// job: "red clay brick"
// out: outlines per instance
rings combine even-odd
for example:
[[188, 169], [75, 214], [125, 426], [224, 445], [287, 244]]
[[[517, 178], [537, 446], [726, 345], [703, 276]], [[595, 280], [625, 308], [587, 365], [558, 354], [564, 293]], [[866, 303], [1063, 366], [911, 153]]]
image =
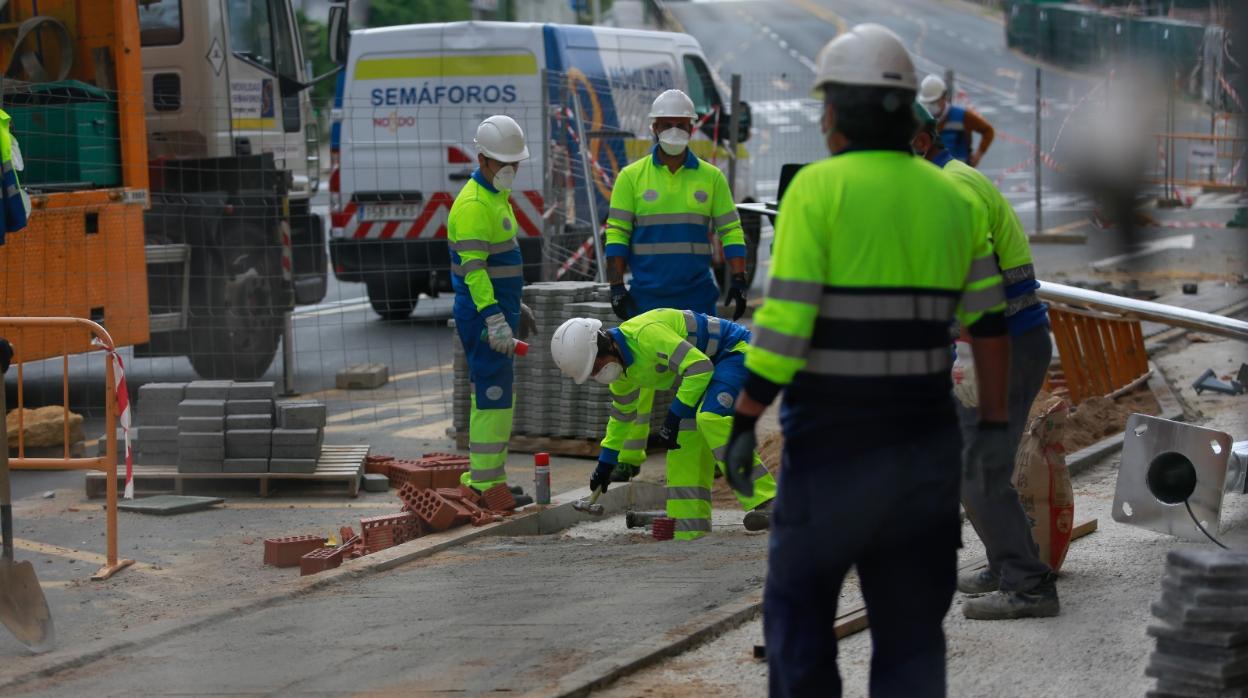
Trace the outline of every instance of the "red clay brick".
[[366, 457], [365, 466], [365, 472], [372, 474], [381, 474], [389, 477], [390, 473], [391, 463], [395, 460], [393, 456], [387, 455], [370, 455]]
[[391, 463], [389, 476], [392, 487], [399, 488], [405, 484], [410, 483], [422, 489], [432, 486], [431, 477], [431, 472], [417, 461], [405, 460], [397, 460]]
[[464, 499], [480, 506], [483, 504], [482, 500], [481, 493], [470, 486], [460, 483], [459, 489], [462, 494]]
[[307, 553], [301, 557], [299, 562], [301, 576], [319, 573], [340, 566], [343, 560], [345, 551], [342, 547], [333, 548], [321, 547]]
[[327, 538], [310, 535], [301, 535], [268, 539], [264, 540], [264, 564], [273, 565], [279, 567], [291, 567], [299, 565], [302, 556], [312, 550], [324, 546]]
[[339, 541], [346, 541], [352, 538], [357, 537], [353, 530], [350, 526], [342, 526], [339, 530]]
[[514, 510], [516, 505], [514, 496], [505, 483], [500, 483], [486, 490], [483, 494], [483, 498], [486, 502], [487, 508], [494, 511], [503, 512]]
[[430, 531], [441, 531], [453, 526], [458, 513], [455, 508], [431, 489], [415, 490], [405, 502], [405, 509], [416, 515], [424, 523], [424, 528]]
[[363, 534], [364, 548], [370, 554], [405, 542], [410, 538], [411, 528], [415, 516], [408, 511], [398, 513], [364, 518], [360, 520]]
[[461, 476], [469, 470], [467, 465], [437, 465], [426, 468], [431, 476], [431, 487], [438, 488], [457, 488], [461, 482]]

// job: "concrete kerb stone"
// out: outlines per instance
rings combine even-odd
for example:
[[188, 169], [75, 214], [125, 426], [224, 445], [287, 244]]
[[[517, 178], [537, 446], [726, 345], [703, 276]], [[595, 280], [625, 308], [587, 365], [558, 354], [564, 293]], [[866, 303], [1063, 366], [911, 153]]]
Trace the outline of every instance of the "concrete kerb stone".
[[[43, 656], [43, 661], [21, 674], [0, 678], [0, 693], [61, 672], [82, 667], [126, 652], [144, 649], [174, 636], [194, 631], [241, 615], [253, 613], [320, 590], [363, 578], [489, 536], [539, 535], [557, 532], [590, 517], [573, 509], [572, 502], [590, 496], [587, 487], [553, 497], [551, 506], [532, 513], [519, 513], [500, 522], [477, 527], [459, 527], [446, 532], [430, 534], [374, 554], [344, 562], [339, 568], [308, 577], [297, 577], [273, 585], [277, 590], [264, 596], [242, 602], [224, 602], [204, 611], [187, 617], [156, 622], [125, 631], [114, 637], [85, 644], [79, 648], [54, 651]], [[637, 481], [616, 486], [598, 499], [608, 515], [623, 512], [631, 501], [633, 507], [648, 509], [661, 507], [666, 498], [666, 489], [654, 483]]]

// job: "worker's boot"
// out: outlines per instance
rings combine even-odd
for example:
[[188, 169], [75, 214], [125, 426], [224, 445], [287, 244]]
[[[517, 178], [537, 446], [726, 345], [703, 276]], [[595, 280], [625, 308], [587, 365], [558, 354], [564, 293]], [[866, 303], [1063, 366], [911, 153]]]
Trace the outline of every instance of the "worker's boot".
[[768, 500], [746, 513], [743, 519], [743, 525], [747, 531], [757, 531], [768, 530], [770, 527], [772, 504], [773, 500]]
[[617, 463], [611, 474], [611, 482], [627, 482], [633, 478], [638, 476], [640, 471], [640, 466], [631, 465], [623, 463]]
[[1016, 619], [1032, 617], [1052, 617], [1060, 614], [1060, 605], [1053, 575], [1033, 589], [1024, 592], [999, 590], [989, 594], [967, 599], [963, 606], [964, 616], [969, 619], [980, 620], [995, 620]]
[[520, 508], [533, 503], [534, 501], [533, 497], [525, 494], [523, 488], [517, 485], [508, 485], [508, 489], [512, 493], [516, 508]]
[[991, 572], [989, 568], [957, 575], [957, 590], [962, 593], [970, 595], [981, 595], [990, 593], [998, 590], [1000, 581], [999, 576]]

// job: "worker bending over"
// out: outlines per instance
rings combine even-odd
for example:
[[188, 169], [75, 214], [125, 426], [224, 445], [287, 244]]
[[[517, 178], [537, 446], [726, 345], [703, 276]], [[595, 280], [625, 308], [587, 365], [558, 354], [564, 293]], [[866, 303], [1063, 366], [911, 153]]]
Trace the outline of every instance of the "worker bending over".
[[[591, 490], [606, 490], [623, 445], [638, 414], [641, 390], [669, 389], [679, 381], [677, 392], [659, 436], [667, 450], [667, 515], [676, 520], [675, 537], [689, 541], [711, 532], [711, 488], [716, 468], [723, 468], [732, 422], [733, 406], [746, 376], [745, 364], [751, 333], [741, 325], [698, 312], [659, 308], [637, 316], [607, 331], [597, 319], [574, 318], [564, 323], [552, 337], [553, 360], [562, 371], [579, 385], [589, 378], [609, 385], [613, 400], [598, 465], [590, 481]], [[747, 513], [743, 522], [749, 531], [769, 528], [771, 503], [777, 484], [754, 452], [746, 478], [752, 483], [752, 493], [737, 496]]]
[[[612, 191], [607, 222], [605, 251], [613, 310], [621, 320], [658, 308], [689, 310], [713, 316], [719, 292], [711, 272], [712, 248], [710, 233], [719, 233], [732, 281], [727, 297], [734, 321], [744, 314], [747, 290], [745, 238], [728, 183], [719, 168], [696, 157], [689, 147], [697, 115], [691, 98], [676, 89], [663, 92], [653, 102], [650, 114], [652, 132], [657, 140], [649, 155], [625, 167], [617, 177]], [[638, 415], [623, 443], [613, 481], [626, 481], [637, 474], [645, 456], [654, 394], [644, 388], [638, 406]], [[623, 275], [631, 268], [632, 284], [626, 288]]]
[[[995, 130], [989, 122], [972, 110], [952, 104], [945, 81], [936, 75], [929, 75], [923, 79], [919, 94], [919, 101], [938, 122], [937, 130], [944, 145], [954, 158], [976, 168], [995, 138]], [[978, 149], [973, 149], [973, 137], [977, 132], [980, 137]]]
[[955, 589], [960, 529], [961, 440], [951, 392], [949, 326], [955, 318], [970, 331], [978, 369], [982, 422], [968, 458], [969, 477], [1011, 456], [1006, 451], [1005, 384], [1009, 350], [1000, 277], [977, 209], [945, 174], [911, 153], [917, 81], [911, 59], [900, 39], [883, 26], [864, 23], [832, 40], [819, 54], [815, 86], [824, 96], [822, 125], [832, 157], [802, 167], [782, 198], [766, 300], [755, 316], [755, 339], [745, 360], [749, 375], [737, 404], [725, 475], [734, 489], [748, 494], [755, 421], [781, 390], [785, 392], [780, 419], [786, 442], [771, 534], [764, 602], [764, 622], [771, 696], [840, 696], [835, 629], [839, 591], [850, 566], [857, 570], [872, 632], [871, 695], [915, 697], [945, 695], [945, 641], [941, 625]]
[[[1032, 404], [1043, 385], [1052, 356], [1047, 307], [1036, 295], [1038, 286], [1027, 236], [1010, 205], [987, 177], [975, 169], [951, 157], [937, 135], [937, 122], [920, 103], [914, 106], [921, 127], [914, 141], [915, 151], [943, 169], [981, 208], [1005, 288], [1006, 304], [1005, 316], [1011, 340], [1008, 400], [1008, 446], [1011, 457], [1005, 468], [984, 470], [980, 481], [963, 483], [962, 503], [973, 526], [985, 546], [990, 566], [958, 576], [958, 591], [975, 595], [962, 606], [966, 618], [989, 620], [1058, 615], [1060, 608], [1053, 570], [1040, 557], [1031, 532], [1031, 525], [1011, 480], [1016, 455]], [[958, 341], [953, 377], [965, 454], [977, 439], [978, 399], [971, 346], [967, 341]]]
[[[506, 481], [505, 466], [513, 419], [513, 375], [514, 333], [530, 324], [533, 316], [521, 302], [523, 272], [521, 251], [515, 238], [518, 226], [508, 197], [520, 162], [530, 157], [523, 132], [515, 120], [502, 114], [489, 117], [478, 126], [475, 142], [479, 165], [457, 196], [450, 210], [447, 227], [454, 293], [453, 316], [466, 356], [473, 386], [469, 430], [470, 469], [462, 481], [480, 492]], [[522, 323], [522, 310], [528, 321]]]

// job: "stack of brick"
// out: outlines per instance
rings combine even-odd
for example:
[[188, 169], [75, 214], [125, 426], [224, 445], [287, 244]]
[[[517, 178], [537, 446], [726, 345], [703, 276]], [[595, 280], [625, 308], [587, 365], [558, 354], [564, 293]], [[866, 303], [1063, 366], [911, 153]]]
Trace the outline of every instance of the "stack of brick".
[[225, 409], [225, 459], [222, 471], [229, 473], [256, 473], [270, 471], [269, 464], [273, 423], [273, 397], [275, 386], [272, 382], [235, 383], [230, 388]]
[[178, 472], [187, 473], [222, 472], [225, 458], [225, 427], [226, 405], [230, 392], [232, 381], [194, 381], [186, 385], [183, 400], [178, 406]]
[[461, 481], [462, 476], [469, 471], [468, 457], [451, 454], [432, 453], [415, 460], [407, 459], [391, 459], [387, 464], [386, 473], [390, 480], [391, 487], [398, 488], [409, 483], [421, 488], [456, 487]]
[[277, 427], [272, 430], [272, 449], [270, 467], [271, 472], [298, 473], [313, 473], [321, 450], [327, 417], [326, 404], [313, 401], [286, 401], [277, 404]]

